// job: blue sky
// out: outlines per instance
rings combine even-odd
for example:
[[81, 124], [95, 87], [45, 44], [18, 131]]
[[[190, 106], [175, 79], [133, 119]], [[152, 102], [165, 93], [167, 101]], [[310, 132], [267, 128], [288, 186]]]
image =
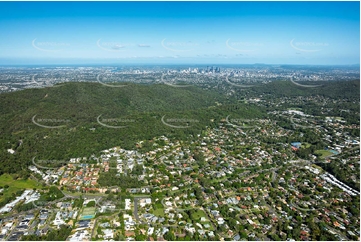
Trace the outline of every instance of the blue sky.
[[360, 64], [360, 2], [354, 2], [0, 2], [0, 64], [81, 64], [92, 63], [96, 64], [119, 63], [224, 64], [250, 64], [255, 63], [278, 64]]

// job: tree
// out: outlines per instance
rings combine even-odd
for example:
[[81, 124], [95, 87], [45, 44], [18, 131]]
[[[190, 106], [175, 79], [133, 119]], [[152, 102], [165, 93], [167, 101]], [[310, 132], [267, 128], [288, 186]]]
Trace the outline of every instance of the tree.
[[292, 232], [293, 237], [296, 241], [300, 236], [300, 228], [297, 224], [297, 226], [295, 226]]
[[142, 234], [138, 234], [135, 236], [135, 240], [138, 241], [145, 241], [146, 240], [146, 236]]
[[241, 231], [240, 233], [240, 237], [243, 239], [247, 239], [248, 236], [246, 232], [245, 231]]
[[172, 230], [171, 228], [171, 230], [164, 234], [164, 239], [165, 239], [169, 241], [174, 241], [175, 240], [175, 236]]
[[230, 218], [229, 221], [229, 223], [228, 223], [230, 227], [236, 228], [237, 226], [237, 222], [234, 218]]

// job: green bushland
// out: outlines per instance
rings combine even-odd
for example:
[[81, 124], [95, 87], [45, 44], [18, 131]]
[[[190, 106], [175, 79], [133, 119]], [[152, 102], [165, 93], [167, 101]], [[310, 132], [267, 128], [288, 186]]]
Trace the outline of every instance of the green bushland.
[[[239, 103], [234, 99], [210, 90], [204, 90], [198, 87], [177, 88], [165, 85], [146, 85], [134, 84], [121, 88], [112, 88], [96, 83], [67, 83], [58, 87], [49, 87], [41, 89], [29, 89], [16, 92], [0, 94], [0, 148], [0, 159], [2, 163], [0, 170], [0, 175], [4, 173], [16, 173], [23, 177], [29, 176], [29, 172], [27, 168], [33, 157], [40, 160], [65, 160], [75, 157], [87, 157], [92, 154], [97, 154], [102, 150], [116, 146], [120, 146], [127, 149], [135, 149], [136, 142], [143, 140], [148, 140], [160, 135], [182, 139], [190, 139], [208, 126], [213, 127], [222, 119], [231, 114], [240, 114], [246, 118], [257, 118], [264, 117], [265, 113], [258, 107]], [[165, 119], [188, 119], [189, 128], [172, 128], [162, 124], [161, 119], [165, 114]], [[97, 121], [98, 115], [102, 115], [100, 121], [107, 120], [107, 125], [116, 126], [128, 126], [124, 128], [110, 128], [100, 125]], [[48, 129], [38, 126], [31, 121], [35, 114], [34, 120], [42, 125], [51, 126], [65, 125], [64, 127]], [[186, 123], [172, 123], [172, 125], [186, 126]], [[6, 151], [11, 148], [15, 150], [15, 155]], [[153, 148], [144, 146], [142, 150]], [[217, 106], [216, 102], [223, 104]]]

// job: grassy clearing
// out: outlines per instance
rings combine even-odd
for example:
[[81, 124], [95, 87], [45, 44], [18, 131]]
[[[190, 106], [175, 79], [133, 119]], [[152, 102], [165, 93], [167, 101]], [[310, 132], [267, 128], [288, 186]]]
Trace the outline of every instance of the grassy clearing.
[[66, 195], [68, 195], [74, 197], [81, 197], [81, 196], [89, 198], [93, 198], [104, 197], [108, 196], [108, 194], [102, 193], [86, 193], [76, 192], [72, 192], [64, 190], [63, 189], [63, 193]]
[[333, 153], [327, 150], [319, 150], [315, 151], [315, 154], [321, 155], [320, 158], [323, 159], [328, 156], [333, 155]]
[[15, 193], [20, 190], [27, 189], [32, 189], [34, 188], [39, 189], [42, 187], [41, 184], [34, 180], [29, 179], [25, 180], [21, 179], [17, 180], [14, 180], [11, 175], [7, 174], [4, 174], [0, 176], [0, 186], [4, 187], [6, 185], [10, 186], [2, 191], [3, 195], [1, 196], [0, 197], [0, 201], [1, 201], [5, 198], [11, 196], [12, 193]]
[[150, 199], [151, 195], [149, 194], [134, 194], [130, 195], [131, 197], [136, 198], [141, 197], [139, 198], [149, 197]]
[[[203, 226], [207, 224], [209, 225], [209, 228], [206, 229], [210, 230], [210, 231], [215, 231], [214, 227], [213, 227], [213, 225], [208, 222], [208, 223], [205, 223]], [[206, 228], [206, 227], [205, 227]]]
[[314, 164], [310, 165], [314, 168], [318, 169], [319, 171], [323, 171], [323, 169], [321, 167]]
[[201, 217], [206, 217], [205, 213], [201, 210], [198, 209], [197, 211], [191, 214], [191, 219], [194, 220], [200, 220]]
[[159, 208], [155, 210], [154, 210], [153, 214], [156, 216], [164, 217], [164, 210], [165, 209]]

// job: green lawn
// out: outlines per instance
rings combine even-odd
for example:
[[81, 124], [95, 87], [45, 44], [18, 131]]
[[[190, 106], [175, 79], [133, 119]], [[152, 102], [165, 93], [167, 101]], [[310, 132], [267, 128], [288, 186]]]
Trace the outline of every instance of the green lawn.
[[191, 214], [191, 219], [194, 220], [200, 220], [201, 217], [206, 217], [205, 213], [203, 211], [199, 209], [197, 209], [197, 211]]
[[211, 231], [215, 231], [214, 227], [213, 226], [213, 225], [208, 222], [204, 224], [203, 226], [206, 224], [207, 224], [211, 227], [207, 228], [207, 229]]
[[139, 197], [143, 198], [144, 197], [151, 197], [151, 195], [147, 194], [131, 194], [130, 196], [135, 198]]
[[314, 152], [316, 153], [314, 154], [318, 154], [322, 156], [319, 157], [322, 159], [328, 156], [333, 154], [333, 153], [327, 150], [318, 150]]
[[22, 180], [14, 180], [11, 175], [7, 174], [4, 174], [0, 176], [0, 186], [4, 187], [6, 185], [10, 186], [2, 192], [3, 194], [4, 195], [0, 196], [0, 201], [4, 200], [2, 199], [9, 196], [13, 193], [15, 193], [20, 190], [25, 189], [32, 189], [34, 188], [39, 189], [42, 187], [41, 184], [34, 180], [29, 179], [25, 180], [21, 179]]
[[156, 216], [159, 216], [164, 217], [164, 209], [160, 208], [159, 208], [155, 210], [154, 210], [153, 214]]
[[74, 192], [75, 193], [68, 191], [65, 190], [65, 188], [62, 192], [66, 195], [79, 197], [84, 196], [88, 197], [89, 198], [94, 198], [107, 196], [107, 194], [101, 193], [88, 193]]
[[318, 169], [319, 171], [323, 171], [323, 169], [321, 167], [314, 164], [310, 165], [314, 168]]

